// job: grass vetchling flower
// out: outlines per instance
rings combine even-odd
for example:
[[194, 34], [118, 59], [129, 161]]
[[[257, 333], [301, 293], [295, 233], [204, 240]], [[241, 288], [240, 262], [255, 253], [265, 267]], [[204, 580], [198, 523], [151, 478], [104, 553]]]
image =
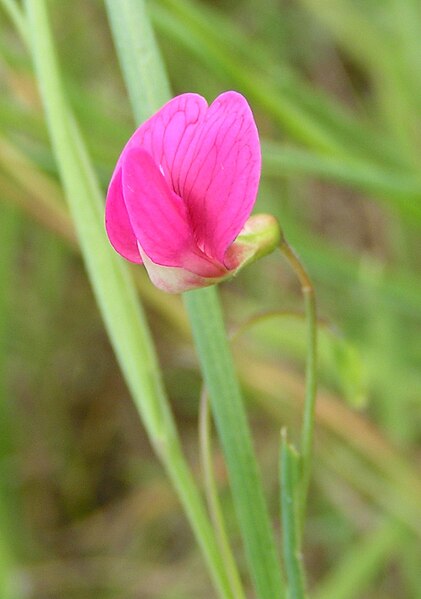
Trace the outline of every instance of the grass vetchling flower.
[[243, 96], [233, 90], [222, 94], [209, 106], [204, 98], [196, 94], [188, 93], [175, 97], [136, 130], [124, 148], [115, 168], [108, 191], [106, 206], [106, 230], [111, 243], [117, 252], [130, 261], [144, 264], [154, 284], [165, 291], [175, 293], [216, 283], [235, 274], [242, 266], [274, 248], [278, 241], [278, 227], [274, 218], [267, 215], [260, 215], [249, 218], [256, 199], [261, 169], [261, 157], [258, 133], [250, 107]]

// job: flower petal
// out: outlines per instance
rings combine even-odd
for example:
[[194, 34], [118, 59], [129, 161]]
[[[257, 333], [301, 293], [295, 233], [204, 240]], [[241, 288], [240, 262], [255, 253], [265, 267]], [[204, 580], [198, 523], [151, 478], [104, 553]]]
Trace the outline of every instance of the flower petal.
[[150, 260], [140, 247], [140, 251], [143, 255], [144, 264], [151, 280], [154, 285], [163, 291], [175, 294], [182, 293], [193, 289], [205, 287], [216, 283], [227, 277], [227, 271], [214, 277], [205, 277], [190, 271], [184, 268], [172, 267], [158, 265]]
[[125, 153], [134, 147], [142, 147], [152, 156], [156, 164], [164, 175], [169, 185], [179, 196], [180, 179], [186, 176], [191, 163], [196, 146], [194, 142], [205, 116], [208, 106], [206, 101], [202, 96], [192, 93], [185, 93], [174, 98], [166, 104], [155, 114], [139, 127], [128, 141], [124, 149], [116, 168], [117, 169]]
[[107, 234], [112, 245], [117, 252], [129, 261], [136, 263], [143, 263], [139, 252], [136, 238], [132, 228], [122, 194], [121, 169], [120, 167], [114, 174], [108, 189], [105, 212], [105, 223]]
[[183, 200], [172, 191], [153, 159], [143, 148], [132, 147], [125, 153], [122, 165], [122, 185], [124, 200], [134, 233], [143, 251], [153, 263], [163, 266], [185, 268], [204, 277], [218, 275], [225, 270], [223, 266], [216, 264], [207, 258], [198, 248], [191, 228], [188, 214]]
[[179, 192], [187, 204], [198, 245], [205, 253], [218, 261], [223, 262], [226, 250], [239, 233], [250, 214], [256, 198], [261, 169], [261, 157], [258, 133], [250, 107], [244, 97], [236, 92], [230, 91], [219, 96], [207, 110], [203, 123], [199, 124], [200, 132], [194, 142], [194, 153], [188, 156], [190, 163], [187, 173], [181, 173]]

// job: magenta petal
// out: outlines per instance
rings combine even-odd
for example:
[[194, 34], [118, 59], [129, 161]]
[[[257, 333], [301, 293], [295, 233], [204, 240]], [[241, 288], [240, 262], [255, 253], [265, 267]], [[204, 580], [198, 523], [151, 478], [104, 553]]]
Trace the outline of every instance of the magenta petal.
[[195, 142], [195, 153], [189, 156], [190, 163], [188, 171], [179, 192], [187, 204], [198, 245], [204, 252], [218, 261], [223, 262], [226, 250], [239, 233], [250, 214], [256, 198], [261, 169], [261, 157], [258, 133], [250, 107], [244, 97], [236, 92], [230, 91], [219, 96], [208, 109]]
[[207, 108], [207, 102], [203, 97], [192, 93], [186, 93], [172, 99], [154, 115], [138, 128], [127, 143], [120, 156], [114, 171], [107, 195], [106, 212], [106, 229], [111, 243], [118, 253], [130, 261], [138, 263], [142, 262], [137, 245], [137, 241], [132, 229], [122, 195], [121, 186], [121, 170], [122, 164], [128, 152], [135, 148], [142, 148], [154, 158], [155, 163], [165, 175], [168, 183], [176, 190], [173, 181], [183, 170], [183, 163], [190, 165], [189, 156], [193, 150], [193, 138], [196, 134], [197, 124], [202, 122]]
[[170, 188], [150, 155], [144, 149], [135, 147], [125, 152], [122, 163], [122, 170], [123, 194], [132, 227], [136, 237], [147, 256], [155, 263], [166, 266], [181, 266], [182, 257], [191, 248], [193, 241], [185, 207], [182, 201]]
[[203, 122], [208, 106], [206, 101], [202, 96], [192, 93], [187, 93], [175, 97], [166, 104], [155, 114], [139, 127], [127, 143], [120, 160], [123, 158], [125, 152], [135, 147], [141, 147], [150, 154], [172, 188], [179, 196], [180, 182], [184, 180], [190, 167], [195, 147], [194, 141], [197, 136], [199, 126]]
[[138, 248], [137, 241], [131, 225], [122, 194], [121, 181], [121, 169], [119, 168], [115, 173], [108, 189], [105, 212], [105, 224], [107, 233], [110, 241], [115, 250], [121, 255], [128, 260], [135, 263], [142, 263]]
[[132, 228], [142, 250], [152, 262], [158, 265], [185, 268], [204, 276], [213, 276], [220, 273], [223, 267], [215, 264], [202, 254], [195, 241], [184, 202], [170, 188], [151, 156], [141, 148], [132, 148], [125, 153], [122, 163], [122, 184], [124, 199]]

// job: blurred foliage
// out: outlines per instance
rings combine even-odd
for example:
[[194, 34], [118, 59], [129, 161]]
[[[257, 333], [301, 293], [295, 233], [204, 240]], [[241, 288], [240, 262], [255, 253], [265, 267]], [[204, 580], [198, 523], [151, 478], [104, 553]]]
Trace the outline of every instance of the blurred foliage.
[[[223, 89], [236, 88], [250, 99], [263, 139], [264, 171], [257, 209], [275, 214], [312, 275], [318, 294], [321, 344], [317, 442], [305, 560], [316, 599], [418, 598], [421, 586], [421, 328], [421, 171], [421, 4], [416, 0], [282, 0], [195, 0], [153, 0], [150, 8], [175, 92], [196, 91], [211, 99]], [[0, 579], [12, 566], [16, 571], [9, 597], [77, 599], [117, 597], [175, 599], [213, 596], [203, 567], [173, 493], [151, 451], [130, 402], [104, 332], [80, 260], [48, 141], [29, 56], [9, 17], [5, 0], [0, 15], [0, 219], [2, 258], [0, 265], [0, 398]], [[234, 330], [259, 313], [274, 312], [248, 327], [233, 341], [238, 368], [250, 402], [250, 414], [274, 517], [277, 513], [276, 465], [279, 428], [286, 422], [296, 434], [303, 394], [304, 351], [299, 290], [292, 274], [277, 256], [271, 256], [222, 287], [227, 321]], [[134, 126], [101, 1], [54, 2], [51, 6], [67, 90], [105, 190], [116, 158]], [[140, 269], [134, 274], [154, 333], [166, 382], [187, 452], [197, 472], [197, 412], [200, 378], [180, 300], [154, 290]], [[221, 495], [236, 547], [238, 535], [220, 452], [215, 449], [215, 464]]]

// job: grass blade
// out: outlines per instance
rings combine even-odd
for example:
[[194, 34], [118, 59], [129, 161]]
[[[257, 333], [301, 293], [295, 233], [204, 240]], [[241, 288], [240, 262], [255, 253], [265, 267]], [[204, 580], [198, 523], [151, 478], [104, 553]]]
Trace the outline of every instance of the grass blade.
[[238, 381], [234, 373], [234, 368], [215, 287], [187, 292], [183, 297], [191, 322], [193, 333], [212, 407], [213, 414], [227, 463], [234, 500], [250, 566], [258, 595], [263, 599], [274, 599], [283, 595], [283, 587], [280, 576], [279, 564], [262, 490]]
[[155, 41], [152, 29], [147, 15], [145, 3], [141, 1], [134, 4], [131, 0], [106, 0], [106, 5], [118, 55], [122, 57], [132, 57], [131, 60], [120, 60], [121, 66], [131, 102], [132, 108], [138, 123], [142, 122], [172, 97], [164, 65]]
[[289, 599], [306, 599], [306, 595], [300, 541], [301, 534], [300, 530], [298, 493], [299, 479], [299, 456], [295, 449], [288, 443], [287, 439], [286, 430], [283, 429], [281, 439], [280, 464], [281, 496], [281, 511], [283, 546], [285, 567], [287, 573], [288, 587], [288, 595]]

